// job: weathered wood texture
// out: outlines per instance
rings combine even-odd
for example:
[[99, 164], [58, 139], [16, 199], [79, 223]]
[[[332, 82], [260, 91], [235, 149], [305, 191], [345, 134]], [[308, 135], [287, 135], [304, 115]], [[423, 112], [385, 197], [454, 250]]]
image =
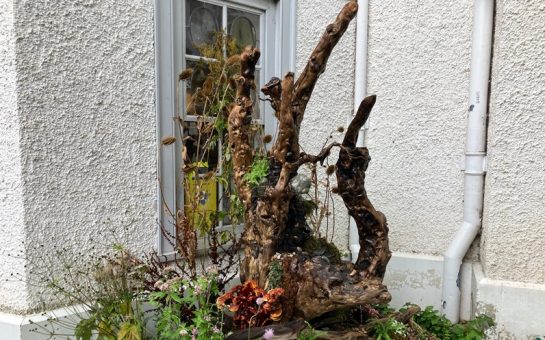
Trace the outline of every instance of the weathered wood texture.
[[[272, 258], [276, 253], [281, 253], [280, 260], [283, 264], [283, 287], [290, 298], [284, 300], [285, 317], [303, 316], [308, 319], [336, 309], [368, 303], [388, 302], [391, 296], [381, 281], [390, 255], [387, 236], [388, 232], [384, 215], [374, 209], [366, 195], [364, 181], [369, 158], [367, 149], [355, 147], [358, 131], [365, 122], [375, 101], [375, 97], [366, 97], [348, 129], [342, 145], [334, 142], [317, 155], [310, 155], [300, 152], [299, 139], [301, 124], [309, 100], [320, 74], [324, 72], [328, 58], [357, 12], [357, 2], [351, 1], [345, 5], [333, 23], [329, 25], [311, 55], [302, 73], [295, 82], [294, 73], [289, 73], [281, 80], [274, 77], [261, 91], [268, 96], [279, 122], [279, 129], [276, 141], [269, 154], [269, 176], [258, 190], [253, 189], [244, 181], [244, 176], [251, 168], [253, 156], [250, 140], [252, 109], [250, 91], [254, 86], [254, 71], [260, 52], [255, 48], [248, 46], [241, 55], [241, 75], [237, 77], [237, 98], [228, 110], [229, 140], [233, 162], [235, 183], [245, 208], [245, 230], [241, 240], [245, 251], [241, 267], [241, 281], [255, 279], [262, 288], [267, 284], [267, 277]], [[302, 251], [300, 247], [305, 238], [294, 235], [303, 232], [301, 219], [287, 215], [297, 212], [297, 198], [289, 184], [300, 166], [306, 163], [323, 162], [335, 146], [340, 148], [337, 170], [338, 191], [358, 227], [361, 249], [356, 263], [331, 263], [320, 256], [312, 256]]]
[[369, 96], [364, 99], [360, 105], [356, 115], [348, 128], [339, 153], [336, 173], [339, 192], [351, 217], [355, 220], [357, 226], [360, 246], [358, 257], [356, 261], [356, 269], [366, 277], [383, 278], [387, 264], [391, 256], [388, 241], [388, 229], [385, 216], [374, 208], [367, 196], [365, 189], [365, 175], [370, 159], [367, 147], [356, 147], [358, 132], [365, 123], [376, 100], [376, 96]]

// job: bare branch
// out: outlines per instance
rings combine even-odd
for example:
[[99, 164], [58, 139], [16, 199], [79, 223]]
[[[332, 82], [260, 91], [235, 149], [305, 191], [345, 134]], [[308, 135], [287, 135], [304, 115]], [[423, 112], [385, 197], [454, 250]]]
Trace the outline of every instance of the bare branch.
[[355, 265], [364, 277], [383, 278], [386, 267], [391, 255], [388, 244], [388, 229], [385, 216], [374, 208], [367, 196], [365, 188], [365, 173], [370, 159], [367, 147], [355, 147], [358, 131], [367, 119], [376, 100], [376, 96], [369, 96], [363, 100], [354, 119], [349, 126], [340, 151], [336, 170], [338, 190], [350, 214], [356, 222], [360, 244], [360, 250]]
[[359, 131], [364, 124], [365, 124], [376, 101], [376, 96], [372, 95], [367, 97], [361, 102], [357, 112], [350, 124], [343, 140], [343, 146], [355, 147]]

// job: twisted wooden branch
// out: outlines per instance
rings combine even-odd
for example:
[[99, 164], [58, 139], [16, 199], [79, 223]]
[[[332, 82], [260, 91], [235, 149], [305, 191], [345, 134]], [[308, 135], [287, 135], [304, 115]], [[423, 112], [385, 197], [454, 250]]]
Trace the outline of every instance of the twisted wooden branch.
[[254, 86], [254, 73], [259, 51], [248, 46], [241, 56], [241, 75], [237, 79], [237, 95], [235, 103], [229, 108], [229, 142], [233, 159], [235, 182], [245, 207], [245, 231], [242, 239], [245, 255], [241, 268], [241, 280], [255, 279], [261, 287], [266, 284], [269, 268], [273, 255], [282, 248], [282, 237], [297, 229], [290, 223], [291, 229], [287, 229], [291, 204], [297, 201], [288, 183], [302, 164], [322, 162], [330, 153], [333, 147], [340, 146], [336, 172], [338, 189], [349, 212], [356, 222], [360, 241], [360, 252], [356, 263], [330, 263], [328, 259], [304, 252], [300, 247], [301, 237], [279, 257], [284, 269], [282, 285], [290, 299], [284, 302], [286, 315], [301, 315], [308, 319], [336, 309], [367, 303], [387, 302], [391, 298], [382, 282], [386, 265], [390, 257], [387, 234], [388, 230], [384, 215], [376, 210], [367, 197], [364, 186], [365, 173], [370, 158], [367, 149], [355, 147], [358, 131], [367, 119], [376, 99], [373, 95], [363, 101], [348, 129], [342, 144], [333, 143], [324, 148], [317, 156], [299, 152], [299, 133], [305, 110], [318, 78], [324, 70], [331, 53], [357, 12], [357, 2], [351, 1], [345, 5], [334, 22], [328, 26], [297, 82], [292, 73], [288, 73], [282, 81], [274, 77], [261, 91], [268, 96], [279, 122], [279, 134], [269, 156], [269, 175], [266, 182], [258, 189], [252, 190], [244, 180], [244, 176], [251, 168], [253, 157], [250, 140], [252, 105], [249, 92]]
[[376, 96], [369, 96], [364, 99], [360, 105], [356, 115], [349, 126], [339, 153], [336, 173], [339, 192], [350, 214], [356, 222], [360, 244], [360, 249], [356, 263], [356, 268], [366, 277], [374, 277], [382, 279], [391, 255], [388, 244], [388, 230], [385, 216], [374, 208], [367, 196], [365, 189], [365, 174], [370, 158], [366, 147], [355, 147], [356, 143], [358, 132], [365, 123], [376, 100]]

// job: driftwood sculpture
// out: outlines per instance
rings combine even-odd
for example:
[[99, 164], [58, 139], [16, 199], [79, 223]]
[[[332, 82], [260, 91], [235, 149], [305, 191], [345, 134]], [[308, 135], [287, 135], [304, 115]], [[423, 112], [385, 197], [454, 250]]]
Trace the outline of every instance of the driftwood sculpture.
[[[330, 54], [356, 14], [358, 6], [355, 0], [346, 4], [332, 24], [328, 25], [299, 78], [295, 81], [293, 73], [289, 73], [281, 80], [275, 77], [261, 90], [269, 99], [279, 122], [279, 132], [274, 145], [269, 152], [269, 175], [266, 182], [256, 191], [246, 182], [244, 175], [251, 169], [254, 154], [251, 141], [252, 103], [250, 92], [255, 86], [254, 77], [255, 66], [260, 56], [260, 50], [248, 46], [241, 55], [241, 75], [236, 77], [237, 91], [236, 100], [228, 109], [229, 144], [233, 161], [235, 184], [245, 208], [245, 230], [242, 238], [244, 258], [241, 268], [241, 280], [256, 280], [261, 287], [266, 287], [270, 265], [273, 260], [281, 262], [283, 270], [281, 286], [285, 289], [283, 307], [285, 320], [301, 315], [308, 320], [334, 310], [363, 304], [388, 302], [391, 297], [382, 281], [387, 263], [391, 255], [388, 246], [388, 230], [385, 216], [376, 210], [367, 197], [364, 185], [365, 173], [370, 158], [366, 148], [356, 147], [357, 134], [367, 119], [375, 102], [375, 96], [368, 97], [363, 100], [355, 117], [348, 128], [342, 144], [333, 143], [324, 148], [317, 156], [300, 152], [299, 141], [300, 130], [306, 107], [318, 78], [324, 71]], [[352, 218], [356, 221], [361, 248], [356, 263], [342, 262], [335, 263], [323, 256], [313, 255], [302, 250], [302, 245], [306, 238], [302, 219], [296, 213], [299, 202], [289, 183], [303, 164], [323, 162], [334, 148], [340, 149], [336, 170], [338, 190]]]

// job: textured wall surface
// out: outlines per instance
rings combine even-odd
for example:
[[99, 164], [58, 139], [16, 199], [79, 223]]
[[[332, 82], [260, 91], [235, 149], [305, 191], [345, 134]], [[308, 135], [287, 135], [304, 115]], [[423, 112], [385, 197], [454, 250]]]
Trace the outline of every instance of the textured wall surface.
[[524, 6], [513, 0], [498, 1], [493, 62], [488, 147], [489, 157], [487, 179], [485, 189], [484, 229], [482, 243], [485, 273], [489, 278], [538, 283], [545, 282], [545, 197], [545, 114], [545, 2], [537, 0], [526, 1]]
[[[0, 310], [23, 309], [26, 298], [26, 288], [18, 279], [25, 279], [24, 259], [20, 258], [21, 252], [24, 248], [24, 221], [23, 194], [21, 172], [21, 157], [19, 145], [19, 134], [20, 130], [17, 107], [15, 48], [15, 28], [13, 0], [0, 1]], [[19, 273], [16, 280], [10, 274]]]
[[[27, 270], [34, 273], [52, 258], [51, 254], [61, 247], [66, 247], [64, 261], [76, 261], [89, 252], [94, 243], [106, 247], [116, 242], [125, 243], [137, 251], [152, 249], [156, 242], [155, 204], [156, 196], [156, 146], [154, 92], [153, 2], [143, 0], [117, 0], [99, 1], [91, 0], [62, 2], [17, 0], [16, 11], [18, 108], [21, 122], [22, 175], [24, 183], [24, 196]], [[34, 307], [39, 299], [36, 290], [31, 289], [28, 307]]]
[[464, 152], [467, 102], [469, 87], [469, 71], [472, 16], [472, 1], [467, 0], [444, 3], [431, 0], [419, 0], [397, 1], [370, 1], [368, 88], [368, 94], [377, 94], [377, 102], [371, 115], [368, 143], [372, 160], [369, 167], [366, 186], [370, 197], [376, 208], [384, 212], [388, 219], [391, 237], [390, 246], [393, 251], [443, 254], [462, 220], [463, 175], [458, 164]]
[[[129, 240], [131, 248], [141, 252], [155, 246], [156, 152], [154, 93], [153, 8], [151, 0], [78, 0], [67, 2], [2, 0], [0, 4], [0, 238], [0, 251], [0, 310], [24, 312], [38, 303], [37, 291], [18, 281], [4, 281], [6, 273], [19, 272], [29, 280], [54, 250], [65, 245], [67, 261], [76, 261], [92, 248], [92, 239], [104, 246]], [[446, 4], [430, 0], [371, 1], [370, 14], [368, 92], [379, 96], [372, 115], [368, 141], [372, 159], [366, 183], [371, 201], [389, 218], [392, 251], [442, 254], [462, 220], [463, 176], [458, 166], [464, 151], [470, 52], [472, 1], [466, 0]], [[489, 166], [487, 175], [482, 252], [486, 274], [494, 279], [541, 283], [545, 278], [544, 240], [545, 200], [544, 131], [545, 5], [538, 0], [529, 0], [523, 8], [514, 0], [499, 0], [497, 8], [489, 134]], [[353, 111], [355, 25], [354, 21], [333, 54], [308, 106], [300, 141], [305, 152], [317, 153], [333, 130], [346, 124], [346, 117]], [[332, 22], [345, 0], [322, 1], [318, 12], [314, 0], [299, 0], [297, 11], [297, 71], [301, 71], [327, 24]], [[341, 201], [336, 199], [335, 241], [344, 251], [348, 243], [348, 217]], [[29, 265], [24, 273], [25, 260], [7, 256], [22, 249]]]
[[[301, 130], [301, 147], [306, 152], [315, 154], [319, 152], [331, 133], [341, 126], [346, 126], [347, 116], [353, 112], [354, 69], [355, 47], [355, 20], [353, 20], [345, 34], [335, 48], [328, 62], [326, 70], [319, 79], [307, 108]], [[298, 0], [297, 17], [297, 52], [296, 61], [297, 75], [302, 71], [312, 51], [316, 45], [328, 24], [334, 21], [335, 17], [346, 2], [342, 0], [320, 2], [320, 9], [316, 10], [317, 4], [315, 0]], [[341, 199], [335, 194], [335, 232], [334, 241], [344, 252], [348, 245], [348, 214]], [[336, 162], [338, 151], [333, 151], [330, 160], [331, 165]], [[331, 141], [336, 140], [341, 141], [342, 134], [334, 133]], [[329, 223], [330, 234], [333, 227], [333, 218]], [[331, 176], [333, 184], [336, 176]], [[324, 223], [321, 230], [326, 231]]]

